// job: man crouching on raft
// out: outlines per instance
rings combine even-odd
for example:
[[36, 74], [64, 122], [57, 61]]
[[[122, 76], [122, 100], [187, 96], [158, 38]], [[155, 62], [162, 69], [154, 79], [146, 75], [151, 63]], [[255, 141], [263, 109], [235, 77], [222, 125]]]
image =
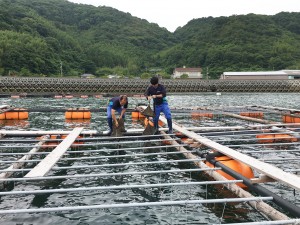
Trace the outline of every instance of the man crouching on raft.
[[[118, 119], [123, 118], [124, 120], [125, 118], [125, 113], [128, 106], [128, 97], [125, 95], [120, 95], [122, 96], [111, 98], [107, 107], [107, 120], [109, 128], [110, 129], [108, 135], [112, 135], [111, 134], [113, 130], [113, 120], [117, 128], [119, 126]], [[116, 111], [120, 114], [119, 118], [117, 119], [116, 115]]]

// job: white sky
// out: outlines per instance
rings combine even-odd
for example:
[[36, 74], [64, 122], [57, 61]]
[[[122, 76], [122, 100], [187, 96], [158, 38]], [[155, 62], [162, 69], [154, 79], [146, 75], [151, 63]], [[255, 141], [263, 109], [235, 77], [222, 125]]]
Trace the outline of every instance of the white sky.
[[149, 22], [156, 23], [161, 27], [165, 27], [171, 32], [175, 31], [178, 26], [183, 26], [193, 19], [212, 16], [212, 17], [227, 16], [253, 13], [258, 14], [273, 15], [283, 11], [288, 12], [300, 12], [300, 0], [67, 0], [71, 2], [93, 5], [96, 6], [109, 6], [124, 12], [128, 12], [133, 16], [143, 19], [145, 19]]

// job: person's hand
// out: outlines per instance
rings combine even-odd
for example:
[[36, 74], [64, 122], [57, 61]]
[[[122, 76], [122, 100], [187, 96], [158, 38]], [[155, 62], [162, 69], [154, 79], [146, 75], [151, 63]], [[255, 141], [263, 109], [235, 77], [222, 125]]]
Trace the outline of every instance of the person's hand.
[[158, 96], [156, 95], [152, 95], [152, 99], [153, 97], [154, 99]]
[[115, 126], [118, 127], [119, 125], [118, 120], [115, 120]]
[[148, 96], [148, 101], [150, 102], [152, 98], [152, 96]]

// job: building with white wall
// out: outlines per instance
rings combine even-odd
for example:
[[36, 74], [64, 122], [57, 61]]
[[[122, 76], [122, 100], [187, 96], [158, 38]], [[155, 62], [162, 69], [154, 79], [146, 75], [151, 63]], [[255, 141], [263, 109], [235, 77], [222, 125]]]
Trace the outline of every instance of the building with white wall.
[[182, 67], [184, 68], [176, 68], [174, 69], [172, 77], [175, 78], [173, 79], [179, 78], [183, 75], [185, 74], [187, 75], [189, 79], [202, 79], [203, 77], [202, 73], [202, 69], [200, 68], [188, 68]]

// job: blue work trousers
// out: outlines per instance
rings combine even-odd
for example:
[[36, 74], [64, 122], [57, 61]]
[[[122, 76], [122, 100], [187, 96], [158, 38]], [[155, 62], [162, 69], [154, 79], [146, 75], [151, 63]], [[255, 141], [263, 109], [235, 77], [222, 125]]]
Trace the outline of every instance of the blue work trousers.
[[155, 110], [155, 113], [154, 124], [158, 126], [158, 122], [161, 111], [165, 115], [166, 119], [171, 119], [171, 112], [170, 110], [167, 102], [165, 102], [160, 105], [156, 105], [154, 106]]

